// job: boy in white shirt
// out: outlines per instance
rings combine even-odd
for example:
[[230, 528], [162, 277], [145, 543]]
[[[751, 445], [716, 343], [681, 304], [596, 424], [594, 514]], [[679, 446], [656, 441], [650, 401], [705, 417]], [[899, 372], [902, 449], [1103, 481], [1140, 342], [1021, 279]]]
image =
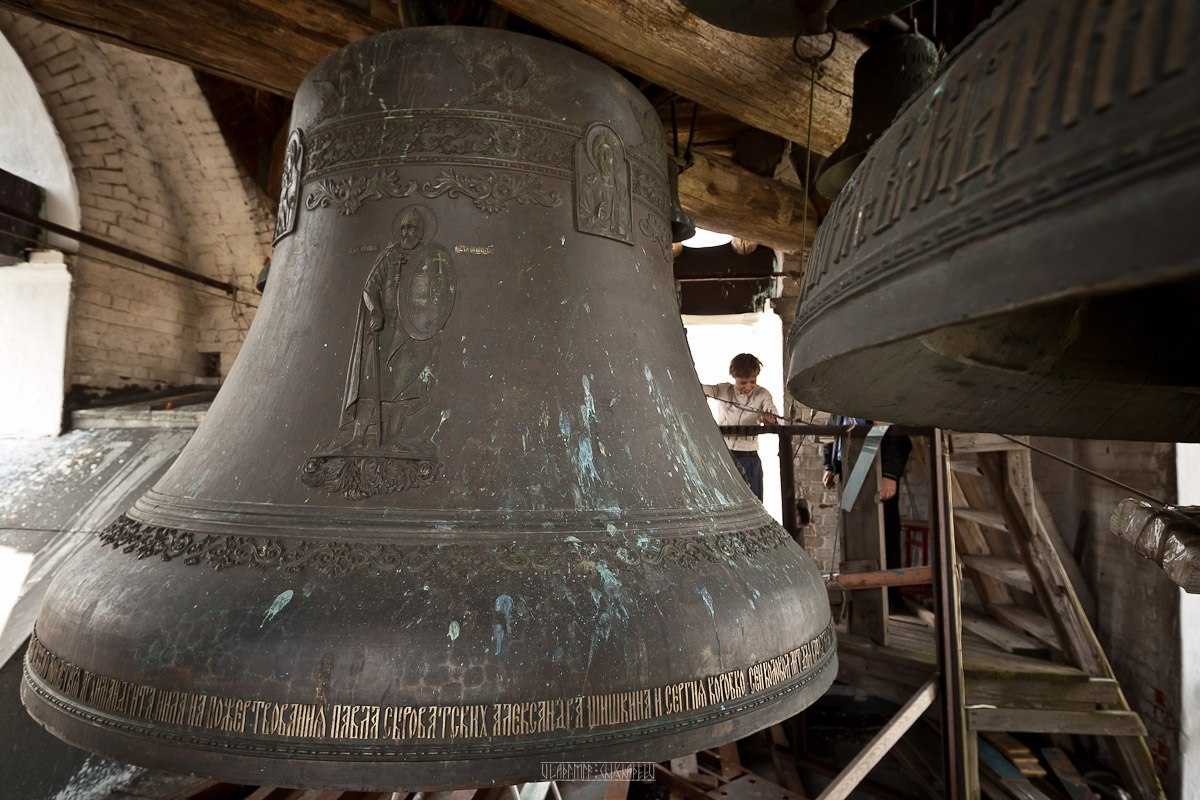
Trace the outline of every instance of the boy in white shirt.
[[[761, 361], [752, 354], [742, 353], [732, 358], [729, 371], [734, 383], [704, 384], [703, 388], [706, 395], [718, 400], [717, 421], [719, 425], [747, 425], [767, 423], [774, 424], [778, 413], [769, 390], [757, 385], [757, 379], [762, 367]], [[724, 438], [736, 463], [756, 497], [761, 501], [763, 497], [763, 474], [756, 436], [738, 436], [726, 435]]]

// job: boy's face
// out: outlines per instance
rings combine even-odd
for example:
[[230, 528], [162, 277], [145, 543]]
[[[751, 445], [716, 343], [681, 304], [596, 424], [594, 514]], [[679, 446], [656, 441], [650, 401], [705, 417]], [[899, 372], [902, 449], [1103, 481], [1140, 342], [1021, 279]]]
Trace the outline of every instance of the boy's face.
[[734, 376], [734, 383], [737, 393], [747, 395], [757, 386], [757, 372], [749, 377], [738, 377]]

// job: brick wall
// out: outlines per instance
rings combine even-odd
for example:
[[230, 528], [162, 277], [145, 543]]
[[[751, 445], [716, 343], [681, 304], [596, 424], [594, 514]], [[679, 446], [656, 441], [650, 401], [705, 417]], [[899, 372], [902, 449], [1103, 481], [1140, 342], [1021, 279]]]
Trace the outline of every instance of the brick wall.
[[67, 383], [97, 389], [137, 386], [185, 385], [197, 382], [205, 367], [201, 352], [220, 352], [222, 374], [227, 371], [242, 341], [257, 300], [252, 283], [270, 249], [270, 216], [265, 202], [239, 173], [189, 68], [105, 44], [79, 34], [0, 11], [0, 28], [24, 61], [63, 140], [78, 185], [84, 231], [179, 266], [238, 285], [244, 290], [235, 302], [219, 291], [85, 246], [69, 262], [74, 278]]
[[[837, 541], [839, 527], [837, 506], [838, 496], [836, 489], [826, 491], [821, 482], [823, 472], [822, 443], [811, 437], [795, 440], [794, 461], [797, 500], [806, 501], [811, 521], [803, 529], [803, 546], [823, 574], [832, 574], [843, 557], [841, 546]], [[791, 276], [802, 271], [802, 261], [796, 254], [784, 254], [782, 269], [783, 273], [781, 297], [773, 304], [782, 320], [785, 341], [794, 319], [800, 284]], [[790, 418], [824, 425], [829, 412], [810, 409], [789, 396], [785, 410]], [[795, 178], [789, 167], [780, 177], [794, 184]], [[785, 343], [784, 364], [784, 378], [786, 383], [788, 372], [788, 358]]]

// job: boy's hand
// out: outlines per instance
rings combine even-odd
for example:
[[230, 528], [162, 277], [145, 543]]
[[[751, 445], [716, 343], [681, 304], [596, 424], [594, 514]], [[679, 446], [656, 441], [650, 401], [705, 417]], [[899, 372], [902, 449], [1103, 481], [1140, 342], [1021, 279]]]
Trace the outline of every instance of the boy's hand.
[[888, 500], [895, 496], [897, 492], [898, 484], [897, 480], [889, 477], [883, 477], [880, 485], [879, 500]]
[[832, 489], [834, 485], [836, 477], [834, 473], [830, 470], [825, 470], [823, 474], [822, 481], [823, 487], [826, 489]]

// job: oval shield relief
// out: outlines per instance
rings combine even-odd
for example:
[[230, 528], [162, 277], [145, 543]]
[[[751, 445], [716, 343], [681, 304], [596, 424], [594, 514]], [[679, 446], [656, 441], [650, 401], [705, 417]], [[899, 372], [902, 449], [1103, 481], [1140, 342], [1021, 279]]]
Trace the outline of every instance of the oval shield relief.
[[405, 329], [414, 339], [427, 340], [444, 328], [453, 307], [457, 283], [455, 271], [448, 249], [439, 244], [433, 244], [419, 250], [406, 269], [400, 286], [400, 298], [401, 318]]

